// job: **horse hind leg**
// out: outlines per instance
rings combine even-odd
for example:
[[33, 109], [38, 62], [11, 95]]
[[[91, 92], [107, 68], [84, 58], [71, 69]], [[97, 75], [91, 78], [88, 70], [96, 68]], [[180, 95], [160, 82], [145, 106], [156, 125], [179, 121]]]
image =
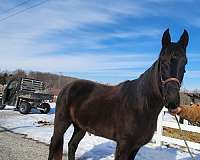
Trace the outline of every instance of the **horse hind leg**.
[[68, 145], [68, 160], [75, 160], [75, 153], [77, 149], [79, 143], [84, 136], [86, 132], [87, 131], [85, 131], [78, 127], [74, 125], [74, 131], [72, 137], [69, 142]]
[[54, 131], [53, 135], [51, 139], [51, 143], [49, 149], [49, 155], [48, 160], [62, 160], [63, 150], [64, 134], [68, 128], [70, 126], [71, 122], [66, 122], [60, 121], [57, 123], [55, 123], [54, 127]]

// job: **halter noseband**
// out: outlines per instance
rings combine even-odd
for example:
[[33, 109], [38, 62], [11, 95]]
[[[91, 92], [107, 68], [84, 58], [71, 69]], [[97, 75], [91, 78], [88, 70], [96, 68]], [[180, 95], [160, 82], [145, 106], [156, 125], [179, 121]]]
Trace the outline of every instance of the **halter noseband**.
[[162, 76], [161, 78], [162, 86], [163, 86], [169, 82], [172, 81], [176, 82], [180, 88], [181, 84], [180, 81], [176, 78], [172, 77], [165, 80], [162, 79]]

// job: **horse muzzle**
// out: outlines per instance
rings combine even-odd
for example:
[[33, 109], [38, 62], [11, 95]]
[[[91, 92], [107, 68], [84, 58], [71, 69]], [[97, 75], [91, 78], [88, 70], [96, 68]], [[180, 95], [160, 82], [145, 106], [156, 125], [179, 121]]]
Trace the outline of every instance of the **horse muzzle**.
[[164, 97], [165, 107], [169, 109], [175, 109], [179, 106], [180, 102], [180, 97], [179, 93], [181, 84], [179, 80], [176, 78], [170, 78], [164, 81], [162, 81], [164, 92]]

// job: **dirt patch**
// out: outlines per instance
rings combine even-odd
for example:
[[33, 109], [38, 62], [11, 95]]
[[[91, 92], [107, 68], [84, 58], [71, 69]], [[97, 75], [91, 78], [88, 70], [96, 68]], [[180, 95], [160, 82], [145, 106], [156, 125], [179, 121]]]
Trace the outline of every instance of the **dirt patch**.
[[54, 124], [52, 123], [47, 121], [43, 121], [41, 120], [34, 123], [39, 125], [36, 126], [38, 127], [51, 126]]

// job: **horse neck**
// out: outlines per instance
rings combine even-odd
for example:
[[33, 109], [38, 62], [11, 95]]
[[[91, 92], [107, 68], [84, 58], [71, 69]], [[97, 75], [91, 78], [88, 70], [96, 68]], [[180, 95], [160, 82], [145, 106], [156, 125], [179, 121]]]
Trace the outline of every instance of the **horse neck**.
[[160, 88], [160, 83], [159, 66], [159, 61], [157, 60], [144, 74], [143, 73], [139, 79], [139, 86], [143, 88], [143, 96], [144, 94], [147, 99], [148, 103], [148, 106], [152, 108], [156, 108], [159, 112], [162, 109], [163, 105], [163, 101], [162, 94]]

